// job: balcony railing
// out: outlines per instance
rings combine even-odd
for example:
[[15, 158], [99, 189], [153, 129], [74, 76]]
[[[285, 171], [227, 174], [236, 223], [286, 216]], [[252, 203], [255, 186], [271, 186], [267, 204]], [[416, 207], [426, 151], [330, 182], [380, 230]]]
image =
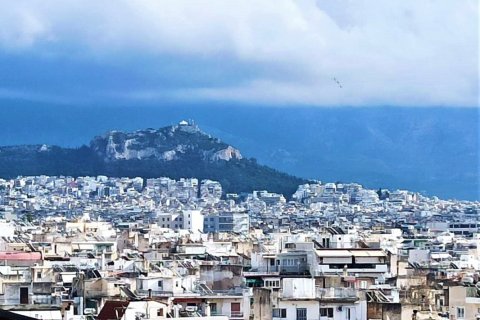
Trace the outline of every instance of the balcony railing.
[[240, 311], [236, 312], [237, 311], [233, 311], [229, 314], [227, 313], [215, 312], [211, 312], [211, 316], [225, 316], [229, 318], [230, 319], [235, 319], [239, 318], [239, 319], [244, 317], [244, 313]]
[[[171, 291], [166, 291], [152, 290], [151, 295], [154, 297], [175, 297], [196, 296], [217, 296], [221, 297], [236, 296], [241, 296], [244, 294], [243, 290], [209, 290], [209, 291], [198, 289], [199, 290], [187, 291], [180, 293], [175, 293]], [[141, 289], [137, 289], [136, 291], [138, 295], [143, 296], [148, 296], [150, 293], [149, 290]]]
[[238, 290], [233, 289], [231, 290], [211, 290], [210, 292], [206, 292], [201, 290], [196, 290], [193, 292], [198, 293], [202, 294], [200, 295], [211, 296], [218, 296], [222, 297], [233, 296], [243, 296], [244, 292], [243, 289], [236, 289]]
[[109, 295], [107, 290], [91, 290], [87, 289], [86, 291], [85, 289], [85, 297], [92, 298], [101, 297], [105, 297], [109, 296]]
[[264, 275], [277, 276], [279, 275], [279, 272], [277, 271], [262, 271], [258, 270], [254, 271], [250, 270], [250, 271], [243, 272], [243, 274], [245, 277], [254, 276]]
[[259, 267], [253, 268], [248, 271], [244, 272], [244, 276], [254, 276], [262, 274], [267, 275], [278, 275], [279, 273], [279, 266], [270, 266], [266, 267]]
[[[380, 265], [375, 265], [371, 268], [350, 267], [346, 270], [348, 274], [363, 273], [388, 273], [388, 269], [387, 265], [382, 264]], [[315, 277], [316, 276], [321, 276], [327, 274], [335, 274], [342, 273], [344, 269], [334, 268], [330, 267], [332, 266], [326, 265], [319, 265], [314, 272]]]
[[316, 297], [320, 299], [329, 300], [357, 300], [358, 298], [358, 291], [352, 288], [323, 288], [317, 287], [316, 290]]
[[467, 287], [466, 290], [466, 303], [469, 304], [480, 304], [480, 289], [479, 289], [476, 287]]
[[309, 267], [309, 265], [305, 263], [302, 263], [295, 266], [290, 266], [282, 265], [278, 266], [279, 268], [280, 273], [286, 275], [303, 275], [310, 274]]
[[466, 297], [475, 298], [480, 298], [480, 289], [479, 289], [476, 287], [466, 287]]
[[120, 290], [119, 292], [118, 288], [110, 288], [105, 290], [91, 289], [86, 289], [85, 292], [85, 296], [90, 298], [103, 297], [116, 296], [120, 295]]
[[359, 298], [358, 294], [356, 290], [352, 288], [325, 288], [315, 287], [314, 291], [292, 292], [291, 291], [287, 292], [280, 290], [279, 295], [280, 299], [293, 300], [314, 300], [339, 302], [346, 301], [357, 301]]
[[152, 296], [155, 297], [171, 297], [174, 295], [172, 291], [168, 291], [152, 290], [151, 291], [142, 289], [137, 289], [137, 293], [142, 296], [148, 295], [151, 293]]

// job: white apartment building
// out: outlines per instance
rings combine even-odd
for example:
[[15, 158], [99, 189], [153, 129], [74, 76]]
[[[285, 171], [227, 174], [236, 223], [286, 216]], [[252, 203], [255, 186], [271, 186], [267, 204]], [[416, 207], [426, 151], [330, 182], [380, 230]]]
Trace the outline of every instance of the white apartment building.
[[169, 228], [173, 230], [188, 230], [194, 233], [203, 232], [204, 224], [204, 217], [199, 210], [184, 210], [180, 212], [170, 213], [157, 213], [157, 223], [159, 227], [164, 228]]

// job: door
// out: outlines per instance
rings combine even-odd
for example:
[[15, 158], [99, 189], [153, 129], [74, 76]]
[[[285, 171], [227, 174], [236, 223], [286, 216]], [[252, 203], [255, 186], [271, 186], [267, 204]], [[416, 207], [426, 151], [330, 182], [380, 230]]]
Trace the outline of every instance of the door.
[[29, 304], [28, 293], [28, 288], [26, 287], [21, 287], [20, 290], [20, 304]]
[[240, 303], [231, 303], [231, 317], [234, 318], [239, 318], [243, 317], [243, 315], [240, 310]]
[[307, 320], [307, 309], [305, 308], [297, 308], [296, 311], [296, 320]]

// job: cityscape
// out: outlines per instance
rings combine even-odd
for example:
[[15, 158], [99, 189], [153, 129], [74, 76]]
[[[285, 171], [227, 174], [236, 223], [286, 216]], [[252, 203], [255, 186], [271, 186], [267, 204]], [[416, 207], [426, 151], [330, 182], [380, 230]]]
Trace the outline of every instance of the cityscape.
[[301, 185], [288, 200], [282, 195], [262, 190], [241, 194], [223, 194], [221, 184], [212, 180], [156, 178], [148, 179], [139, 178], [39, 176], [0, 180], [1, 246], [0, 281], [1, 285], [0, 304], [3, 310], [40, 319], [156, 319], [173, 318], [196, 319], [412, 319], [447, 319], [449, 313], [460, 319], [476, 319], [480, 308], [480, 288], [477, 284], [480, 265], [480, 203], [438, 199], [403, 190], [369, 190], [356, 183], [341, 184], [317, 182]]
[[480, 320], [480, 2], [476, 0], [258, 0], [63, 0], [1, 0], [0, 5], [0, 320]]

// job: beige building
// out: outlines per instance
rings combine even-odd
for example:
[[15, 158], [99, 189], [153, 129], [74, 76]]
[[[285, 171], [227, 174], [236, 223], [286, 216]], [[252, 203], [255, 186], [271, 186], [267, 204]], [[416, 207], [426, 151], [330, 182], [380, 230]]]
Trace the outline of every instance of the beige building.
[[470, 287], [460, 285], [449, 287], [448, 292], [448, 303], [450, 316], [450, 320], [475, 320], [480, 319], [480, 288], [472, 286]]

